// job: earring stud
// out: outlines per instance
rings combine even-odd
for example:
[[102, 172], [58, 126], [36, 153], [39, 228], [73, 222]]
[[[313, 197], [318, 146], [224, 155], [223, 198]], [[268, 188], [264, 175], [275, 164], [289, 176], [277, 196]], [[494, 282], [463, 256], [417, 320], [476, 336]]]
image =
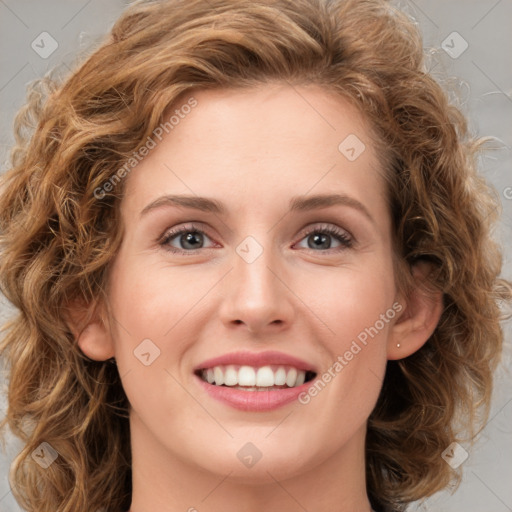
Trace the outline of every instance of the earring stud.
[[401, 344], [400, 346], [400, 343], [397, 343], [396, 347], [397, 345], [397, 348], [400, 348]]

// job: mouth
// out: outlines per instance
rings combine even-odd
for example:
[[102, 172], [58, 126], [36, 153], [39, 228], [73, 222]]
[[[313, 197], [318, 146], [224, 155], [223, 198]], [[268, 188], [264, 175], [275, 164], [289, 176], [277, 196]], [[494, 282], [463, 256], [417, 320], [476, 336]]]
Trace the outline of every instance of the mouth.
[[211, 398], [233, 408], [246, 412], [269, 412], [296, 402], [300, 394], [306, 391], [318, 374], [318, 368], [306, 360], [278, 351], [255, 352], [244, 350], [226, 354], [204, 361], [194, 368], [193, 373], [200, 388]]
[[217, 365], [210, 367], [197, 369], [194, 373], [202, 380], [206, 383], [218, 387], [222, 387], [251, 392], [279, 390], [298, 387], [313, 380], [316, 376], [315, 372], [311, 370], [303, 370], [290, 365], [271, 365], [259, 366], [237, 365]]

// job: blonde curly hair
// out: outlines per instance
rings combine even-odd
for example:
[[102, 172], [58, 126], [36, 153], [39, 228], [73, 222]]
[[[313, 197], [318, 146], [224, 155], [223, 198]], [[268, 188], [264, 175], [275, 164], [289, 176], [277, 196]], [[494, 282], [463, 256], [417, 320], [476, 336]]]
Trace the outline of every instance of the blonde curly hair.
[[[451, 483], [454, 473], [439, 454], [464, 433], [472, 440], [487, 418], [492, 387], [492, 377], [503, 345], [500, 302], [512, 299], [511, 284], [500, 277], [502, 253], [490, 234], [499, 212], [496, 194], [477, 172], [476, 155], [486, 141], [470, 135], [465, 117], [425, 68], [421, 35], [407, 16], [381, 0], [166, 0], [137, 2], [124, 12], [103, 44], [61, 84], [47, 77], [35, 83], [16, 121], [16, 143], [11, 155], [11, 168], [3, 175], [0, 202], [0, 289], [19, 312], [5, 326], [0, 352], [8, 366], [8, 411], [2, 423], [25, 443], [12, 465], [10, 479], [16, 499], [26, 511], [84, 512], [128, 510], [131, 499], [131, 463], [128, 404], [116, 365], [91, 360], [82, 353], [65, 320], [66, 308], [74, 301], [104, 300], [110, 265], [123, 237], [119, 212], [123, 181], [99, 199], [94, 194], [133, 154], [161, 122], [163, 113], [181, 93], [195, 89], [252, 87], [276, 80], [297, 84], [319, 84], [356, 105], [372, 126], [386, 172], [390, 210], [393, 222], [396, 275], [402, 291], [412, 287], [410, 266], [420, 258], [433, 262], [436, 270], [430, 277], [430, 285], [444, 293], [444, 311], [434, 334], [418, 352], [401, 361], [389, 361], [381, 395], [368, 423], [366, 453], [368, 495], [374, 508], [403, 511], [408, 503], [430, 495]], [[33, 462], [30, 455], [44, 440], [61, 455], [46, 471]]]

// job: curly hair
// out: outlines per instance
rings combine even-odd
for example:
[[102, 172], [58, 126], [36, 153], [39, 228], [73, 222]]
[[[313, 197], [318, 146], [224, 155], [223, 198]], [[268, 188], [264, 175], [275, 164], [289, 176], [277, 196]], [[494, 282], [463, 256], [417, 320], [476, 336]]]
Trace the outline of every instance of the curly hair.
[[[127, 511], [131, 500], [131, 463], [128, 403], [116, 365], [91, 360], [82, 353], [65, 319], [65, 311], [74, 300], [85, 304], [105, 300], [110, 265], [123, 237], [119, 211], [124, 181], [97, 197], [97, 192], [145, 141], [180, 94], [199, 89], [256, 87], [275, 80], [293, 85], [317, 84], [353, 103], [370, 123], [386, 174], [389, 205], [393, 226], [396, 279], [401, 291], [412, 288], [411, 266], [420, 258], [433, 262], [435, 270], [429, 277], [430, 286], [443, 292], [443, 312], [435, 332], [418, 352], [400, 361], [389, 361], [380, 397], [368, 421], [366, 444], [367, 491], [374, 509], [405, 510], [408, 503], [429, 496], [460, 477], [439, 456], [452, 441], [474, 438], [488, 416], [493, 376], [503, 345], [501, 304], [512, 298], [511, 283], [501, 277], [502, 251], [491, 235], [500, 211], [495, 191], [478, 174], [476, 156], [487, 140], [471, 136], [462, 110], [451, 104], [441, 86], [425, 69], [422, 36], [407, 16], [382, 0], [156, 0], [132, 4], [117, 21], [105, 41], [61, 84], [47, 76], [32, 85], [27, 104], [15, 118], [16, 143], [11, 154], [11, 166], [2, 178], [0, 202], [0, 287], [18, 313], [4, 326], [0, 354], [8, 364], [8, 411], [2, 423], [25, 443], [11, 467], [10, 478], [15, 498], [27, 511], [83, 512], [91, 510]], [[49, 443], [61, 455], [46, 471], [33, 462], [30, 454], [43, 442]]]

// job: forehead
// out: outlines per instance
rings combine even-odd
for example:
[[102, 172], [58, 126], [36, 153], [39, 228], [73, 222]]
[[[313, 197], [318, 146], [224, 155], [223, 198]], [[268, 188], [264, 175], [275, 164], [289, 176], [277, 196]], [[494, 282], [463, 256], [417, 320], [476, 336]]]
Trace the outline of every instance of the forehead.
[[167, 193], [229, 198], [239, 211], [251, 204], [273, 204], [301, 194], [338, 191], [374, 200], [383, 194], [382, 166], [370, 135], [368, 122], [349, 101], [319, 86], [290, 86], [286, 84], [267, 84], [249, 89], [201, 90], [181, 95], [163, 117], [164, 126], [160, 138], [154, 137], [155, 145], [129, 175], [122, 206], [126, 210], [140, 211], [159, 194]]

